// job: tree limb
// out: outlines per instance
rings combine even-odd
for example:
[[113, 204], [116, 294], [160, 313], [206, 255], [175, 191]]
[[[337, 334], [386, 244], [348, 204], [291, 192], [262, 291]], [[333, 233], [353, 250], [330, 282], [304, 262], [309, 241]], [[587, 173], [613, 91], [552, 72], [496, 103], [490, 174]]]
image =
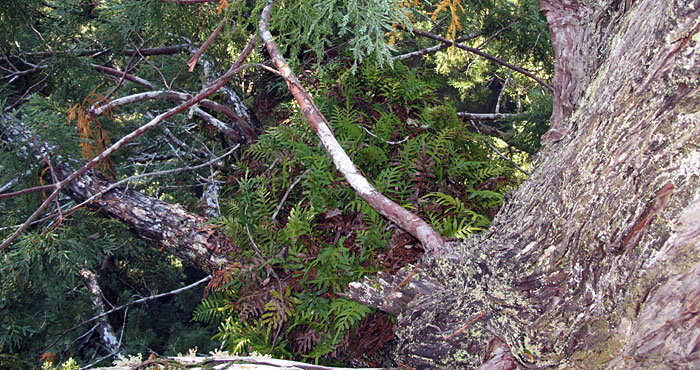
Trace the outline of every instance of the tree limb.
[[69, 175], [59, 183], [55, 185], [55, 189], [47, 198], [23, 224], [9, 237], [0, 245], [0, 250], [2, 250], [14, 241], [20, 234], [24, 232], [49, 204], [55, 200], [60, 192], [73, 181], [94, 167], [125, 144], [141, 135], [154, 127], [164, 120], [189, 108], [214, 93], [230, 79], [236, 73], [242, 68], [243, 63], [252, 50], [255, 43], [255, 37], [253, 37], [244, 49], [239, 57], [225, 74], [211, 85], [189, 100], [170, 110], [157, 116], [149, 122], [125, 136], [76, 171]]
[[270, 20], [273, 1], [271, 0], [264, 9], [259, 24], [262, 39], [279, 72], [286, 82], [289, 90], [295, 98], [300, 107], [303, 114], [319, 137], [320, 141], [337, 168], [356, 193], [366, 201], [382, 215], [415, 237], [420, 241], [427, 252], [435, 254], [443, 254], [449, 251], [443, 238], [426, 222], [377, 191], [357, 169], [354, 164], [337, 141], [328, 124], [326, 119], [315, 105], [311, 96], [301, 85], [279, 50], [268, 28], [268, 24]]
[[522, 68], [509, 63], [484, 52], [478, 49], [470, 47], [460, 43], [456, 43], [445, 38], [426, 31], [419, 30], [414, 28], [409, 30], [408, 28], [400, 24], [396, 24], [395, 27], [401, 30], [407, 31], [419, 36], [425, 37], [451, 45], [469, 52], [483, 57], [489, 60], [516, 71], [535, 80], [541, 85], [552, 91], [554, 91], [552, 86], [530, 72]]
[[126, 308], [132, 305], [149, 301], [177, 294], [195, 287], [212, 279], [211, 275], [204, 278], [194, 283], [171, 291], [146, 297], [121, 305], [110, 310], [99, 314], [89, 319], [82, 322], [81, 323], [66, 330], [49, 345], [41, 351], [42, 353], [46, 352], [63, 337], [69, 333], [89, 323], [102, 318], [114, 312], [116, 312]]

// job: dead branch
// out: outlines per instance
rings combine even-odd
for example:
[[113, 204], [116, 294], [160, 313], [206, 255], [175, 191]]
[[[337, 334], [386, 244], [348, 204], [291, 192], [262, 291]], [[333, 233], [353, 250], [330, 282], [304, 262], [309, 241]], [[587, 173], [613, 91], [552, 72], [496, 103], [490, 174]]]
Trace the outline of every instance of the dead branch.
[[116, 312], [126, 308], [132, 305], [149, 301], [169, 296], [178, 294], [182, 292], [193, 288], [212, 279], [211, 275], [187, 286], [183, 287], [164, 293], [153, 295], [136, 300], [132, 302], [121, 305], [110, 310], [99, 314], [68, 329], [60, 335], [49, 345], [40, 353], [45, 353], [57, 342], [67, 334], [93, 321], [98, 320], [114, 312]]
[[[294, 361], [277, 359], [266, 357], [240, 356], [216, 355], [208, 357], [165, 357], [158, 359], [150, 359], [136, 366], [119, 366], [99, 368], [97, 370], [130, 370], [148, 365], [157, 363], [162, 364], [164, 368], [185, 368], [193, 370], [200, 370], [213, 368], [220, 369], [252, 369], [269, 370], [273, 369], [290, 370], [342, 370], [347, 368], [332, 367]], [[360, 368], [356, 370], [397, 370], [400, 368]]]
[[409, 30], [408, 28], [400, 24], [396, 24], [395, 27], [401, 30], [407, 31], [419, 36], [428, 38], [448, 44], [469, 52], [483, 57], [491, 61], [516, 71], [535, 80], [541, 85], [552, 91], [554, 91], [552, 86], [530, 72], [522, 68], [509, 63], [501, 59], [497, 58], [478, 49], [467, 46], [463, 44], [454, 42], [442, 37], [426, 31], [419, 30], [414, 28]]
[[225, 74], [213, 83], [191, 99], [159, 115], [149, 122], [125, 136], [91, 160], [79, 169], [68, 176], [58, 184], [55, 184], [55, 189], [25, 222], [22, 226], [17, 229], [13, 234], [0, 244], [0, 251], [10, 244], [22, 233], [26, 230], [29, 226], [58, 195], [61, 191], [75, 179], [84, 174], [128, 142], [138, 137], [154, 127], [164, 120], [189, 108], [214, 93], [239, 71], [242, 67], [245, 60], [252, 50], [255, 43], [255, 37], [253, 37], [244, 49], [239, 57]]
[[[169, 90], [159, 90], [134, 94], [117, 99], [91, 110], [91, 113], [97, 116], [101, 115], [108, 111], [118, 107], [143, 101], [156, 99], [161, 97], [171, 101], [181, 102], [185, 102], [193, 98], [193, 95]], [[257, 139], [257, 134], [253, 128], [238, 114], [226, 106], [216, 102], [206, 99], [202, 99], [199, 103], [200, 106], [215, 111], [224, 115], [231, 119], [241, 130], [244, 134], [243, 141], [253, 141]], [[232, 127], [222, 122], [199, 108], [193, 108], [195, 114], [216, 128], [223, 133], [235, 140], [240, 142], [241, 136]]]
[[[451, 46], [451, 44], [441, 43], [440, 44], [430, 47], [399, 55], [393, 57], [392, 60], [404, 60], [419, 56], [421, 56], [436, 52], [447, 48]], [[481, 34], [477, 33], [473, 33], [465, 37], [461, 37], [457, 39], [457, 42], [461, 42], [469, 40], [477, 37]]]
[[261, 36], [280, 74], [285, 80], [289, 90], [295, 98], [305, 117], [319, 137], [320, 141], [337, 168], [356, 193], [366, 201], [376, 210], [391, 221], [414, 236], [420, 241], [427, 252], [441, 255], [449, 250], [443, 238], [426, 222], [377, 191], [357, 169], [352, 161], [336, 139], [329, 126], [326, 119], [315, 105], [311, 96], [301, 85], [279, 50], [268, 28], [273, 2], [271, 0], [263, 11], [259, 26]]
[[212, 33], [202, 45], [195, 53], [186, 64], [189, 66], [188, 72], [192, 72], [198, 60], [207, 48], [219, 34], [225, 24], [225, 20], [220, 22], [220, 23]]
[[122, 77], [126, 80], [130, 81], [147, 88], [151, 89], [155, 89], [153, 84], [146, 80], [128, 73], [123, 72], [115, 69], [95, 64], [89, 64], [94, 68], [100, 72], [109, 75], [116, 77], [122, 78]]

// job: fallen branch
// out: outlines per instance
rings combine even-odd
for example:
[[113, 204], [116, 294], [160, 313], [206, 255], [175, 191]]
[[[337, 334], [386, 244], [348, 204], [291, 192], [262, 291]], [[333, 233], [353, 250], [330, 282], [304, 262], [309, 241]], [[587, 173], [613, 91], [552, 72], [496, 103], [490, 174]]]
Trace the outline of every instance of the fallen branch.
[[[252, 369], [269, 370], [273, 369], [296, 370], [341, 370], [350, 368], [333, 367], [293, 361], [277, 359], [266, 357], [239, 356], [215, 355], [207, 357], [173, 357], [151, 358], [138, 364], [97, 368], [100, 370], [133, 370], [145, 367], [149, 365], [155, 365], [157, 368], [159, 363], [165, 368], [186, 368], [192, 370], [215, 369]], [[358, 368], [355, 370], [388, 370], [392, 369], [397, 370], [401, 368]]]
[[261, 36], [272, 59], [281, 76], [285, 79], [289, 90], [295, 98], [300, 107], [301, 111], [316, 133], [330, 158], [354, 191], [382, 215], [415, 237], [420, 241], [427, 252], [435, 254], [447, 253], [448, 249], [443, 238], [426, 222], [377, 191], [358, 170], [347, 154], [337, 141], [328, 124], [326, 119], [315, 105], [311, 96], [301, 85], [279, 50], [268, 28], [273, 2], [270, 0], [264, 9], [259, 24]]

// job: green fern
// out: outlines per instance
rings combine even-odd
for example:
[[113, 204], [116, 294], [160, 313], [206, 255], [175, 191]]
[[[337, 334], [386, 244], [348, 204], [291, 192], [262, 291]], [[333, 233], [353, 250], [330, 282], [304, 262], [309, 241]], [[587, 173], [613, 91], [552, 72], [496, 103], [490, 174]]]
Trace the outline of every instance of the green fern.
[[212, 292], [196, 307], [193, 313], [193, 320], [208, 324], [213, 322], [222, 320], [225, 316], [224, 313], [230, 309], [230, 296], [226, 293]]

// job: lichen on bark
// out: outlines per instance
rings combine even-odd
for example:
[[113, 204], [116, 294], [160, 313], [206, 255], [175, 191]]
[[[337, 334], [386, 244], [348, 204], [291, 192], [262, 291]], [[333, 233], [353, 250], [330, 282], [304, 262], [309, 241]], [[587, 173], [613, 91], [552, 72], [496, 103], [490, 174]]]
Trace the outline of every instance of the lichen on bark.
[[[434, 261], [424, 266], [441, 281], [449, 281], [444, 290], [410, 304], [401, 318], [399, 357], [412, 359], [406, 364], [419, 368], [476, 366], [482, 361], [492, 338], [502, 339], [522, 364], [539, 367], [609, 368], [652, 367], [665, 363], [677, 368], [700, 366], [697, 353], [700, 343], [696, 281], [689, 277], [700, 270], [700, 232], [696, 222], [690, 226], [700, 200], [700, 162], [698, 158], [700, 130], [700, 56], [698, 52], [700, 5], [697, 1], [644, 0], [635, 2], [613, 2], [543, 1], [553, 34], [558, 66], [554, 87], [567, 90], [555, 92], [555, 104], [566, 104], [553, 114], [553, 133], [538, 158], [533, 176], [509, 197], [489, 230], [455, 248], [460, 261]], [[434, 333], [436, 325], [442, 333], [456, 331], [478, 312], [488, 312], [461, 333], [464, 337], [457, 343], [445, 343]]]

